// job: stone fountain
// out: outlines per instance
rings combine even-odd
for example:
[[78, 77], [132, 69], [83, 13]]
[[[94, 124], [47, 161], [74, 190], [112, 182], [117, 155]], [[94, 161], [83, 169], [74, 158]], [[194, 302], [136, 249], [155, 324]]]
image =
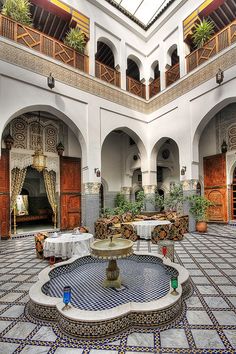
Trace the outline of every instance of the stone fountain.
[[106, 269], [106, 278], [103, 283], [103, 286], [107, 288], [112, 287], [116, 288], [120, 288], [121, 284], [120, 271], [117, 265], [117, 259], [127, 258], [129, 256], [133, 254], [133, 241], [120, 238], [116, 238], [114, 241], [112, 235], [109, 239], [99, 240], [93, 242], [91, 246], [91, 255], [96, 258], [100, 259], [104, 259], [108, 260], [108, 266]]
[[[29, 292], [30, 301], [27, 305], [28, 315], [38, 319], [55, 321], [60, 330], [75, 337], [94, 339], [111, 336], [134, 327], [160, 327], [180, 318], [184, 310], [183, 300], [190, 294], [191, 288], [188, 271], [183, 267], [160, 255], [140, 252], [133, 253], [133, 241], [111, 237], [110, 239], [94, 241], [91, 247], [91, 256], [77, 257], [75, 256], [67, 261], [56, 264], [53, 269], [49, 267], [39, 272], [39, 281], [32, 286]], [[72, 290], [71, 304], [65, 312], [65, 307], [62, 299], [64, 286], [70, 286]], [[171, 286], [171, 279], [173, 275], [178, 277], [178, 288], [174, 296]], [[106, 280], [103, 279], [106, 268]], [[117, 260], [119, 264], [118, 269]]]

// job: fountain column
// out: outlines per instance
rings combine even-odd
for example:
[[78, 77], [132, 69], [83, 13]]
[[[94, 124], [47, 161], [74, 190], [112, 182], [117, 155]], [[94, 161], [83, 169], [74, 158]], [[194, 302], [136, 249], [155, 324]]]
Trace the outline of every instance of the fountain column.
[[101, 183], [97, 182], [89, 182], [83, 184], [82, 203], [82, 225], [84, 225], [88, 227], [91, 233], [94, 233], [94, 223], [99, 217], [99, 192]]

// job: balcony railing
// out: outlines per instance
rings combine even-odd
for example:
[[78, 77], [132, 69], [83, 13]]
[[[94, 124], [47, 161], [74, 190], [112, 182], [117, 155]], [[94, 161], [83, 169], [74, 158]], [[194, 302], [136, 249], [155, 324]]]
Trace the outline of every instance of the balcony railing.
[[158, 77], [149, 84], [149, 98], [153, 97], [154, 96], [160, 92], [160, 77]]
[[168, 70], [167, 70], [165, 74], [166, 76], [166, 87], [172, 84], [177, 81], [180, 77], [180, 72], [179, 63], [177, 63]]
[[83, 71], [88, 73], [88, 56], [84, 55], [69, 47], [49, 36], [30, 27], [21, 24], [7, 17], [0, 14], [0, 35], [37, 51], [62, 62], [71, 66], [75, 68]]
[[120, 87], [120, 73], [116, 70], [98, 61], [95, 61], [95, 76], [100, 79], [114, 85], [118, 87]]
[[146, 85], [142, 84], [141, 82], [134, 79], [128, 76], [126, 76], [126, 90], [131, 93], [143, 98], [146, 98]]
[[191, 71], [227, 47], [236, 42], [236, 20], [234, 20], [231, 24], [226, 27], [215, 35], [202, 47], [194, 51], [187, 56], [186, 55], [187, 67], [187, 72]]

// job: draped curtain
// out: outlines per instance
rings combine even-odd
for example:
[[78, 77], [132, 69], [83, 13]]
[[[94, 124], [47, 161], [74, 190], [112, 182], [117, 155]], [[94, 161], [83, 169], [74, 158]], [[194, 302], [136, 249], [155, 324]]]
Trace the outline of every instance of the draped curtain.
[[21, 192], [24, 182], [27, 170], [27, 168], [20, 169], [17, 167], [16, 167], [12, 169], [11, 174], [11, 203], [10, 208], [11, 206], [11, 213], [14, 208], [16, 204], [17, 198], [17, 197]]
[[56, 206], [57, 208], [56, 201], [56, 174], [53, 170], [49, 171], [45, 169], [44, 168], [43, 173], [44, 181], [47, 195], [49, 202], [53, 211], [54, 215], [56, 215]]

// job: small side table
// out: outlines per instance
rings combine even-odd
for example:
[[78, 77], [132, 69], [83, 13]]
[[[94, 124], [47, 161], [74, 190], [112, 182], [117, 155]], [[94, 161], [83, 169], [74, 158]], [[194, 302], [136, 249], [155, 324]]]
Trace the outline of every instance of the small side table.
[[158, 243], [158, 253], [162, 255], [163, 254], [162, 251], [163, 246], [165, 246], [167, 249], [166, 257], [168, 257], [173, 263], [174, 261], [174, 242], [170, 240], [160, 240]]

